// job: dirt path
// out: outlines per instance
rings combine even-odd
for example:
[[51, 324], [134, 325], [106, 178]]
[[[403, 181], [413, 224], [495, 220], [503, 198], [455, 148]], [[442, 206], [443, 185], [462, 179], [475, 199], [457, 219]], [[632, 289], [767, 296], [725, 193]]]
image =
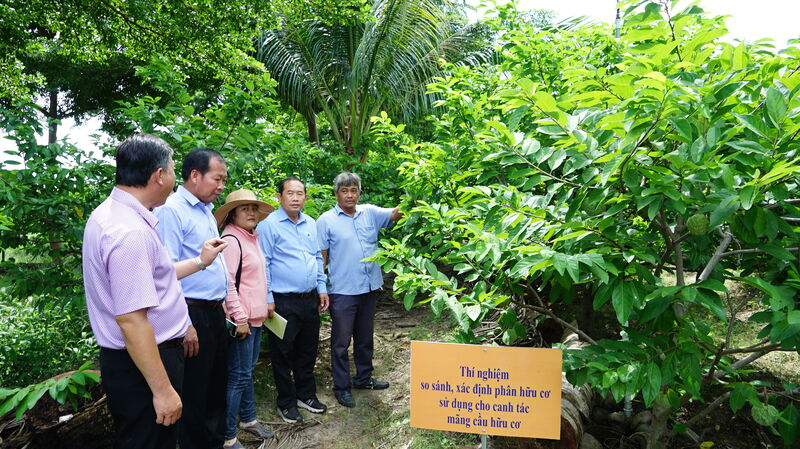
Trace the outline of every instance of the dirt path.
[[[272, 449], [276, 448], [299, 449], [303, 448], [344, 449], [384, 448], [391, 449], [458, 447], [450, 434], [415, 429], [408, 427], [409, 411], [410, 343], [412, 339], [427, 340], [441, 339], [448, 330], [447, 324], [433, 318], [428, 307], [415, 308], [407, 312], [401, 304], [384, 292], [378, 303], [375, 328], [375, 377], [392, 383], [389, 389], [380, 391], [352, 390], [357, 404], [353, 409], [340, 406], [333, 395], [330, 362], [330, 322], [323, 322], [320, 338], [320, 350], [316, 368], [319, 399], [329, 407], [327, 414], [315, 415], [302, 410], [305, 422], [301, 424], [284, 424], [275, 411], [275, 390], [269, 363], [260, 363], [256, 371], [257, 416], [276, 432], [278, 438], [262, 442], [248, 438], [246, 434], [240, 433], [241, 442], [248, 448]], [[464, 440], [471, 441], [472, 436], [463, 436]]]

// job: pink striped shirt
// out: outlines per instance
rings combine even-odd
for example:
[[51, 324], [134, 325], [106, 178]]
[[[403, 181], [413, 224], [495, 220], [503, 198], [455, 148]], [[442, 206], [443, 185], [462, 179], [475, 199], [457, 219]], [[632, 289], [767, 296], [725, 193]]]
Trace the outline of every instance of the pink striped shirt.
[[[253, 326], [258, 327], [262, 325], [267, 315], [267, 287], [265, 257], [259, 247], [257, 232], [250, 233], [233, 224], [228, 224], [220, 235], [233, 234], [239, 241], [242, 248], [241, 252], [236, 241], [230, 237], [223, 237], [229, 243], [223, 254], [228, 271], [229, 285], [228, 294], [225, 299], [225, 307], [228, 317], [237, 325], [248, 323]], [[242, 253], [242, 265], [241, 280], [238, 293], [235, 284], [235, 277], [240, 258]]]
[[184, 336], [189, 324], [188, 309], [172, 262], [156, 230], [157, 218], [134, 197], [121, 189], [114, 188], [108, 198], [92, 212], [84, 232], [83, 249], [83, 271], [88, 313], [92, 329], [99, 346], [112, 349], [125, 349], [125, 344], [121, 330], [115, 320], [116, 316], [143, 309], [147, 309], [147, 317], [153, 329], [157, 344], [176, 338]]

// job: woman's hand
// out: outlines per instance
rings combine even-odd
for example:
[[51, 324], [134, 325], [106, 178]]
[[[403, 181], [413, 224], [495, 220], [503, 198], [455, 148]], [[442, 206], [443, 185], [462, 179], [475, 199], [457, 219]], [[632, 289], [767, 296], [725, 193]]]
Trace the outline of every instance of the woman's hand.
[[250, 329], [249, 324], [246, 323], [241, 325], [237, 325], [236, 330], [236, 338], [243, 340], [248, 337], [251, 333]]

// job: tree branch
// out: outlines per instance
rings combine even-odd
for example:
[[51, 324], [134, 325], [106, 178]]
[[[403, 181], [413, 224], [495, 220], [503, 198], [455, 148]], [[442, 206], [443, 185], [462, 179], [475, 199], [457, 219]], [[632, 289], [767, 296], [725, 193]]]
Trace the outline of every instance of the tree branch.
[[[764, 253], [765, 251], [761, 249], [754, 248], [750, 249], [746, 249], [736, 250], [729, 251], [722, 253], [722, 257], [726, 257], [731, 255], [742, 254]], [[784, 248], [785, 250], [790, 252], [795, 251], [800, 251], [800, 247], [793, 247], [791, 248]]]
[[521, 307], [546, 315], [554, 320], [566, 328], [570, 329], [577, 334], [586, 341], [591, 344], [596, 344], [598, 343], [584, 332], [575, 326], [565, 321], [557, 316], [550, 310], [544, 307], [534, 306], [526, 304], [520, 304]]
[[[723, 356], [724, 355], [740, 353], [754, 353], [762, 351], [767, 352], [771, 352], [780, 349], [781, 345], [779, 344], [774, 344], [765, 346], [742, 348], [733, 348], [722, 351]], [[791, 351], [795, 351], [792, 348]], [[789, 351], [789, 349], [786, 350]]]
[[794, 204], [800, 204], [800, 199], [788, 199], [783, 201], [770, 204], [764, 207], [765, 211], [766, 210], [774, 209], [780, 207], [783, 203]]
[[[770, 352], [771, 351], [762, 351], [758, 352], [755, 352], [750, 355], [749, 356], [739, 360], [731, 365], [729, 368], [734, 371], [739, 369], [749, 364]], [[719, 371], [713, 375], [717, 380], [721, 379], [727, 372], [723, 371]]]
[[699, 283], [700, 282], [707, 280], [710, 276], [713, 270], [723, 256], [725, 250], [728, 246], [732, 240], [733, 236], [729, 231], [723, 231], [723, 239], [711, 259], [706, 266], [698, 278]]
[[691, 426], [698, 423], [699, 421], [710, 413], [717, 407], [718, 407], [726, 400], [730, 397], [732, 391], [728, 391], [720, 396], [705, 408], [690, 419], [685, 423], [687, 427]]

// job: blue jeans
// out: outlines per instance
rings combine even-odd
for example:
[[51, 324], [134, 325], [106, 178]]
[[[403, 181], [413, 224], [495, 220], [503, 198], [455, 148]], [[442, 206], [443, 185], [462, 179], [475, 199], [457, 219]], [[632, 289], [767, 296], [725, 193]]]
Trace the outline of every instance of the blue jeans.
[[226, 425], [225, 440], [229, 440], [235, 438], [237, 434], [237, 415], [243, 423], [256, 420], [256, 415], [254, 399], [253, 373], [259, 356], [262, 328], [250, 326], [250, 335], [243, 340], [231, 338], [229, 346], [229, 369], [227, 391]]

